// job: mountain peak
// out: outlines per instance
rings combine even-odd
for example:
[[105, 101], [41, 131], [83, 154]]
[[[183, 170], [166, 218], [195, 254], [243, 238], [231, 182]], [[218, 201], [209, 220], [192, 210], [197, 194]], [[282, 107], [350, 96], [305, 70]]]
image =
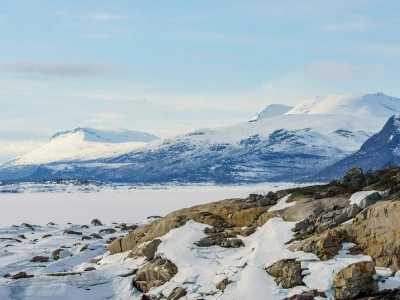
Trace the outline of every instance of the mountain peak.
[[279, 116], [283, 115], [292, 109], [293, 109], [293, 107], [279, 104], [272, 104], [270, 105], [269, 105], [263, 110], [254, 116], [250, 121], [257, 121], [263, 119]]
[[367, 118], [373, 117], [384, 118], [388, 118], [400, 110], [400, 99], [386, 95], [382, 93], [371, 94], [353, 93], [347, 94], [333, 94], [322, 97], [320, 96], [311, 98], [303, 102], [291, 110], [286, 114], [334, 114], [349, 115]]
[[97, 129], [86, 127], [79, 127], [72, 130], [65, 131], [59, 132], [54, 135], [50, 138], [51, 141], [55, 141], [73, 136], [80, 136], [81, 139], [85, 141], [107, 143], [114, 143], [137, 142], [150, 142], [154, 140], [158, 139], [158, 137], [147, 133], [118, 128], [108, 129]]

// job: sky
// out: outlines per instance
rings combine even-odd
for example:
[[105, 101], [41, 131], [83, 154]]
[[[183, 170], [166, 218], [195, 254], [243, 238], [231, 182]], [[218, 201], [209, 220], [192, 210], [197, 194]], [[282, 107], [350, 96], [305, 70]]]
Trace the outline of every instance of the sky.
[[54, 133], [79, 127], [115, 127], [144, 131], [163, 137], [167, 137], [201, 128], [224, 126], [248, 120], [269, 104], [295, 105], [311, 97], [337, 93], [359, 92], [370, 93], [382, 92], [389, 95], [400, 97], [400, 0], [290, 0], [271, 1], [235, 0], [169, 1], [139, 0], [57, 0], [6, 0], [0, 4], [0, 164], [45, 144]]

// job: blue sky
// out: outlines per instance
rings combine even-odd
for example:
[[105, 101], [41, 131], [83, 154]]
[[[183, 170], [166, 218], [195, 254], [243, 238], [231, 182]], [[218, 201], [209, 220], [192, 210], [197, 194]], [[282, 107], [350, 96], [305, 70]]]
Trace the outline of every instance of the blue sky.
[[44, 143], [55, 132], [83, 126], [94, 127], [118, 127], [145, 131], [164, 137], [200, 128], [229, 125], [246, 120], [269, 104], [278, 103], [294, 105], [312, 96], [350, 92], [382, 92], [400, 98], [400, 2], [396, 0], [347, 0], [323, 1], [319, 0], [243, 1], [230, 0], [176, 1], [134, 1], [72, 0], [48, 1], [15, 0], [3, 2], [0, 8], [0, 162], [34, 149]]

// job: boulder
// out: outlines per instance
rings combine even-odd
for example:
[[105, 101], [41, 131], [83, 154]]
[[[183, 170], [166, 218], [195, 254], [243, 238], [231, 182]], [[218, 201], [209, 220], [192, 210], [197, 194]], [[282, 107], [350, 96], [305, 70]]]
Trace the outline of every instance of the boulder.
[[42, 256], [37, 256], [33, 257], [30, 261], [31, 262], [40, 262], [45, 263], [43, 262], [48, 262], [49, 258], [50, 257]]
[[92, 238], [93, 237], [87, 236], [82, 236], [81, 240], [91, 240]]
[[136, 289], [141, 292], [147, 293], [152, 287], [156, 287], [160, 286], [164, 284], [170, 280], [177, 274], [178, 270], [175, 264], [168, 260], [165, 260], [160, 258], [156, 258], [148, 263], [138, 270], [134, 279], [133, 284]]
[[369, 195], [360, 202], [360, 208], [363, 209], [364, 209], [376, 203], [382, 199], [382, 197], [380, 193], [379, 192], [375, 192]]
[[71, 230], [65, 230], [63, 233], [63, 235], [82, 235], [82, 232], [75, 231]]
[[104, 233], [108, 234], [112, 234], [117, 232], [115, 229], [111, 228], [107, 228], [105, 229], [101, 229], [99, 232], [99, 234]]
[[27, 223], [24, 223], [21, 225], [27, 227], [33, 231], [35, 230], [33, 226]]
[[224, 291], [229, 284], [233, 282], [232, 281], [226, 278], [224, 279], [216, 285], [216, 288], [222, 291]]
[[270, 267], [266, 269], [267, 273], [274, 277], [275, 277], [275, 281], [278, 285], [282, 285], [282, 287], [286, 289], [295, 287], [303, 284], [301, 273], [302, 273], [301, 266], [301, 262], [298, 262], [293, 259], [285, 259], [277, 262]]
[[20, 237], [22, 239], [26, 239], [25, 235], [22, 234], [17, 236]]
[[271, 199], [266, 197], [264, 197], [259, 200], [258, 201], [258, 205], [261, 206], [270, 206], [271, 204]]
[[91, 222], [91, 225], [94, 226], [102, 226], [103, 224], [99, 221], [101, 220], [95, 219], [94, 218]]
[[215, 241], [209, 237], [207, 237], [209, 236], [205, 237], [201, 239], [197, 242], [197, 245], [200, 247], [210, 247], [214, 245], [215, 245]]
[[334, 218], [335, 223], [340, 224], [345, 222], [349, 220], [349, 216], [347, 212], [344, 212]]
[[306, 228], [310, 226], [309, 222], [305, 220], [304, 220], [302, 221], [301, 221], [295, 224], [295, 227], [291, 230], [295, 232], [302, 230], [300, 229], [302, 229]]
[[357, 190], [361, 190], [361, 188], [365, 185], [366, 179], [361, 168], [353, 168], [345, 174], [345, 175], [340, 182], [342, 186], [347, 187], [351, 187]]
[[27, 275], [27, 273], [25, 272], [20, 272], [16, 274], [11, 277], [14, 280], [20, 279], [33, 277], [33, 275]]
[[97, 269], [94, 267], [87, 267], [89, 268], [85, 268], [84, 271], [86, 272], [90, 271], [94, 271]]
[[304, 295], [296, 295], [286, 298], [282, 299], [284, 300], [313, 300], [315, 299], [314, 296]]
[[243, 241], [241, 239], [235, 238], [231, 238], [233, 239], [226, 239], [222, 241], [221, 246], [221, 247], [230, 248], [237, 248], [241, 246], [243, 246]]
[[81, 228], [84, 229], [88, 229], [90, 227], [87, 225], [82, 225]]
[[272, 201], [277, 201], [279, 199], [278, 195], [274, 192], [270, 191], [266, 196], [268, 198]]
[[168, 297], [167, 300], [177, 300], [183, 297], [187, 294], [186, 290], [180, 287], [176, 287], [171, 293]]
[[247, 228], [242, 231], [242, 235], [246, 237], [252, 235], [254, 233], [255, 233], [257, 227], [249, 227]]
[[357, 204], [353, 204], [353, 205], [346, 209], [346, 213], [347, 213], [349, 218], [353, 218], [357, 216], [356, 215], [361, 211], [361, 209]]
[[156, 239], [152, 241], [145, 246], [144, 247], [142, 251], [144, 256], [146, 256], [147, 261], [148, 260], [152, 260], [153, 259], [158, 248], [158, 246], [163, 242], [159, 239]]
[[45, 225], [48, 226], [53, 226], [56, 224], [52, 222], [49, 222]]
[[65, 255], [66, 254], [70, 253], [66, 250], [62, 248], [60, 248], [58, 249], [54, 251], [53, 250], [52, 256], [53, 260], [57, 261], [58, 259], [62, 258], [63, 254], [62, 256], [62, 252], [66, 251]]
[[95, 239], [103, 239], [101, 235], [94, 233], [89, 235]]
[[47, 234], [42, 236], [43, 240], [45, 238], [51, 237], [53, 235], [51, 234]]
[[378, 290], [378, 283], [374, 281], [373, 277], [376, 273], [374, 263], [370, 261], [363, 261], [348, 266], [337, 273], [333, 279], [333, 284], [335, 288], [335, 292], [336, 298], [341, 299], [353, 299], [358, 296], [369, 296], [373, 292]]

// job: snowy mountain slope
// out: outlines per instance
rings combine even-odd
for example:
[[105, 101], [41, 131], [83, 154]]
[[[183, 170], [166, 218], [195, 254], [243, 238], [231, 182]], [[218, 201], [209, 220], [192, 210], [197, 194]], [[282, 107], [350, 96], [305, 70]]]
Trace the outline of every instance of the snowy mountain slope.
[[62, 138], [77, 134], [83, 134], [83, 140], [91, 142], [112, 143], [140, 142], [148, 143], [154, 140], [158, 139], [158, 137], [144, 132], [128, 130], [119, 128], [111, 129], [97, 129], [85, 127], [85, 128], [80, 127], [75, 129], [67, 131], [57, 133], [52, 136], [50, 140], [53, 140]]
[[[214, 129], [204, 129], [162, 140], [157, 140], [145, 145], [137, 145], [105, 143], [97, 143], [85, 140], [93, 137], [85, 137], [85, 133], [81, 131], [58, 135], [37, 155], [35, 151], [0, 168], [0, 180], [11, 180], [34, 181], [61, 178], [72, 178], [152, 184], [157, 183], [196, 183], [239, 184], [273, 181], [288, 181], [308, 178], [316, 173], [355, 152], [367, 139], [380, 130], [394, 111], [400, 112], [400, 99], [378, 94], [368, 95], [358, 94], [332, 95], [322, 98], [315, 98], [306, 101], [284, 115], [260, 119], [255, 122], [245, 122], [232, 126]], [[63, 141], [68, 138], [84, 140], [84, 149], [79, 148], [81, 143], [71, 142], [67, 147]], [[56, 145], [61, 137], [61, 145]], [[75, 154], [67, 156], [64, 152]]]
[[381, 131], [374, 135], [365, 142], [357, 152], [339, 161], [320, 172], [317, 177], [324, 178], [330, 178], [341, 177], [348, 170], [355, 167], [361, 167], [365, 172], [369, 170], [378, 170], [388, 164], [400, 165], [400, 115], [395, 115], [389, 119]]
[[315, 97], [307, 100], [297, 106], [285, 114], [335, 114], [352, 115], [364, 118], [376, 117], [381, 118], [388, 118], [400, 111], [400, 99], [380, 93], [372, 94], [361, 94], [354, 93], [350, 94], [334, 94], [323, 97]]
[[149, 142], [159, 138], [158, 137], [145, 133], [121, 129], [111, 130], [100, 130], [89, 128], [78, 128], [73, 130], [57, 133], [50, 140], [50, 142], [41, 147], [6, 164], [5, 166], [30, 165], [37, 165], [63, 161], [61, 162], [101, 159], [101, 158], [119, 155], [145, 145]]
[[382, 126], [384, 119], [371, 119], [368, 127], [370, 131], [366, 132], [364, 120], [347, 116], [335, 115], [285, 115], [252, 122], [247, 122], [232, 126], [215, 129], [205, 129], [163, 140], [156, 141], [121, 155], [92, 161], [68, 163], [55, 163], [43, 165], [23, 180], [30, 181], [57, 178], [81, 178], [121, 182], [154, 183], [180, 182], [185, 183], [211, 182], [221, 184], [265, 182], [270, 180], [285, 181], [309, 176], [357, 150], [361, 144]]
[[250, 121], [255, 121], [267, 118], [283, 115], [289, 111], [293, 109], [293, 107], [291, 106], [282, 105], [278, 104], [273, 104], [266, 107], [266, 108], [254, 116]]

